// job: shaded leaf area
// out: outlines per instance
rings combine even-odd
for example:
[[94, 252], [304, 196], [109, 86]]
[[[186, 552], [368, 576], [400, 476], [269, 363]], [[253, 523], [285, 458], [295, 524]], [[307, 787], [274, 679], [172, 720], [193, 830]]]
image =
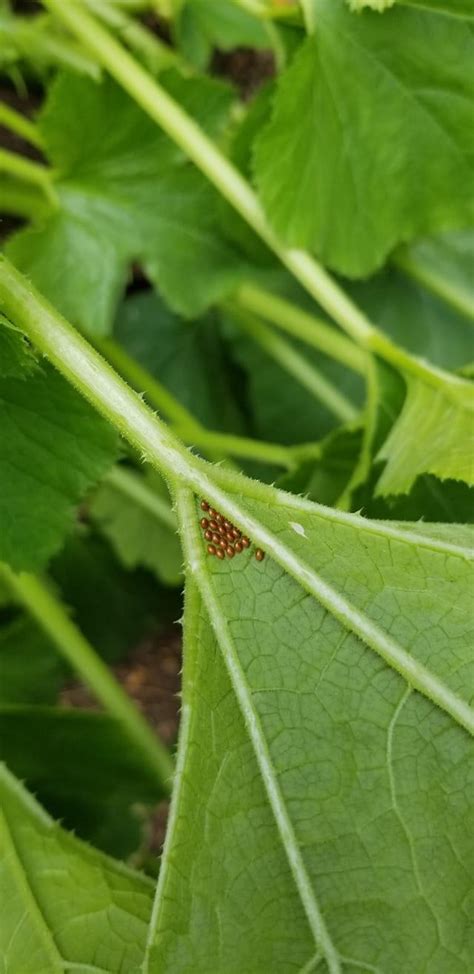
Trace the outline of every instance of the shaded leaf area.
[[[444, 706], [453, 692], [462, 708], [472, 689], [471, 574], [464, 527], [400, 525], [390, 526], [320, 508], [276, 492], [272, 503], [250, 498], [260, 490], [241, 481], [231, 514], [249, 530], [248, 512], [267, 533], [265, 561], [258, 563], [250, 551], [229, 563], [206, 558], [193, 522], [193, 503], [182, 514], [192, 571], [185, 624], [184, 725], [181, 746], [181, 779], [160, 881], [154, 946], [147, 972], [213, 971], [228, 974], [300, 971], [322, 952], [320, 969], [336, 974], [357, 966], [398, 974], [402, 955], [406, 970], [469, 974], [467, 895], [469, 884], [470, 829], [468, 823], [472, 746], [468, 732]], [[425, 668], [416, 691], [382, 652], [387, 640]], [[438, 707], [430, 697], [428, 675], [438, 681], [441, 694]]]
[[34, 354], [23, 335], [18, 331], [0, 314], [0, 378], [20, 378], [34, 370], [36, 363]]
[[240, 46], [255, 48], [268, 48], [271, 44], [271, 34], [266, 24], [230, 0], [220, 0], [219, 5], [212, 0], [185, 0], [179, 6], [178, 14], [174, 27], [176, 41], [186, 58], [201, 69], [208, 66], [214, 47], [224, 52]]
[[234, 391], [234, 383], [226, 350], [221, 340], [217, 321], [212, 314], [192, 321], [184, 320], [167, 308], [159, 296], [148, 291], [130, 297], [121, 305], [114, 327], [114, 336], [123, 348], [153, 376], [160, 380], [189, 411], [206, 426], [212, 429], [243, 432], [243, 417], [238, 401], [238, 385]]
[[89, 641], [103, 659], [110, 663], [120, 660], [146, 631], [168, 624], [178, 611], [179, 599], [155, 582], [146, 572], [125, 570], [116, 559], [110, 547], [101, 538], [83, 530], [74, 535], [51, 563], [50, 574], [60, 591], [63, 601], [71, 610], [75, 620]]
[[[245, 395], [252, 433], [258, 438], [289, 445], [321, 439], [339, 424], [340, 420], [322, 399], [308, 389], [283, 366], [278, 363], [257, 343], [233, 330], [229, 335], [233, 354], [245, 376]], [[363, 383], [360, 377], [352, 373], [317, 350], [288, 338], [288, 347], [296, 351], [326, 379], [340, 391], [356, 406], [361, 406], [363, 401]]]
[[0, 704], [53, 704], [66, 677], [70, 672], [68, 666], [61, 660], [48, 641], [32, 620], [25, 616], [19, 615], [0, 627]]
[[[466, 318], [430, 292], [423, 284], [411, 279], [395, 268], [388, 267], [367, 281], [352, 283], [349, 288], [351, 294], [372, 320], [400, 346], [440, 367], [454, 371], [474, 359], [474, 331], [471, 324]], [[444, 277], [452, 287], [456, 287], [457, 275], [462, 276], [461, 262], [453, 259], [445, 262]], [[433, 249], [437, 250], [437, 239], [433, 244]], [[416, 252], [416, 244], [412, 249]]]
[[474, 314], [474, 288], [472, 270], [474, 263], [474, 230], [471, 228], [448, 233], [438, 237], [431, 237], [418, 240], [408, 247], [400, 248], [394, 259], [415, 278], [428, 284], [435, 292], [448, 299], [453, 306], [472, 318]]
[[[103, 335], [109, 332], [118, 300], [125, 286], [131, 262], [138, 260], [172, 306], [187, 315], [198, 313], [234, 285], [243, 267], [236, 250], [222, 238], [216, 213], [217, 193], [145, 114], [108, 78], [99, 84], [71, 75], [62, 75], [51, 88], [40, 122], [46, 153], [55, 168], [54, 189], [59, 201], [38, 224], [16, 234], [6, 248], [16, 265], [29, 274], [41, 291], [74, 323], [92, 334]], [[223, 83], [207, 79], [186, 80], [171, 72], [163, 80], [170, 93], [216, 137], [226, 120], [233, 95]]]
[[8, 562], [14, 569], [36, 571], [60, 548], [66, 533], [71, 530], [76, 506], [93, 483], [99, 479], [113, 462], [117, 454], [117, 436], [111, 429], [73, 389], [52, 368], [46, 367], [25, 379], [1, 379], [0, 388], [0, 559]]
[[5, 969], [26, 974], [61, 974], [68, 965], [79, 971], [99, 971], [103, 974], [138, 974], [143, 956], [152, 902], [153, 887], [145, 878], [77, 840], [53, 822], [3, 765], [0, 772], [1, 820], [0, 884], [3, 908], [0, 940]]
[[65, 828], [72, 829], [104, 851], [125, 859], [141, 845], [146, 827], [146, 806], [155, 804], [164, 797], [156, 778], [122, 729], [119, 722], [105, 714], [61, 708], [0, 703], [0, 757], [41, 801], [55, 819], [60, 819]]
[[[91, 504], [90, 513], [94, 522], [109, 541], [115, 551], [120, 562], [129, 569], [141, 566], [149, 569], [159, 581], [170, 586], [179, 586], [182, 576], [182, 554], [176, 525], [173, 520], [168, 491], [162, 479], [151, 471], [142, 479], [149, 492], [148, 503], [136, 501], [123, 493], [114, 483], [105, 482], [99, 488]], [[159, 511], [157, 516], [155, 497], [163, 498], [170, 516], [171, 526], [168, 520], [164, 522]]]
[[355, 17], [343, 0], [314, 0], [307, 4], [314, 32], [305, 42], [279, 83], [272, 118], [256, 143], [256, 181], [270, 220], [288, 245], [310, 248], [331, 268], [350, 277], [363, 277], [381, 266], [391, 249], [397, 244], [431, 232], [468, 225], [472, 211], [472, 127], [470, 123], [473, 52], [471, 26], [460, 19], [441, 17], [430, 11], [395, 5], [381, 17], [369, 11]]

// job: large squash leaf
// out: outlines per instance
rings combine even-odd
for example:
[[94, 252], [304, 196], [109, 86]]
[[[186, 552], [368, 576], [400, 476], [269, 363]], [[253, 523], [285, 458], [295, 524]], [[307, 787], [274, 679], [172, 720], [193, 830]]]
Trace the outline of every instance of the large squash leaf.
[[381, 15], [369, 10], [355, 16], [343, 0], [306, 0], [305, 7], [312, 32], [280, 81], [273, 117], [257, 142], [256, 176], [263, 203], [278, 233], [291, 246], [311, 248], [328, 266], [351, 277], [365, 276], [381, 265], [394, 245], [437, 230], [468, 225], [472, 202], [472, 127], [471, 123], [473, 39], [471, 25], [458, 18], [440, 17], [436, 12], [396, 5]]
[[176, 786], [145, 971], [149, 974], [243, 974], [365, 970], [393, 974], [424, 971], [434, 974], [467, 974], [471, 966], [467, 909], [472, 845], [468, 813], [474, 715], [468, 703], [473, 689], [470, 532], [464, 527], [376, 523], [309, 503], [218, 470], [216, 476], [234, 495], [212, 488], [209, 499], [267, 552], [261, 563], [248, 551], [226, 562], [207, 557], [198, 526], [199, 511], [191, 494], [181, 493], [178, 508], [186, 544], [188, 571], [183, 718]]

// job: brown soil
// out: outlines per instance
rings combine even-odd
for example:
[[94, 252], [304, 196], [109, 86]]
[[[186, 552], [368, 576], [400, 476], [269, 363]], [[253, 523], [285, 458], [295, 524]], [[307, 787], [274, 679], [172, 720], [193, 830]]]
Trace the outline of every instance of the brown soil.
[[[145, 637], [122, 662], [112, 667], [114, 675], [166, 745], [173, 746], [177, 737], [179, 717], [179, 703], [178, 696], [180, 684], [181, 650], [181, 631], [177, 626], [168, 629], [162, 633]], [[87, 709], [98, 709], [96, 700], [86, 687], [78, 681], [70, 681], [61, 692], [59, 700], [61, 705]]]

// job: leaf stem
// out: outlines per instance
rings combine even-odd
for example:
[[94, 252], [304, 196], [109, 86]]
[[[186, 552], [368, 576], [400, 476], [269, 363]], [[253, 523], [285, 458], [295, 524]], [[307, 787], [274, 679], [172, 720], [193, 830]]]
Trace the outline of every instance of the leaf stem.
[[137, 391], [144, 394], [149, 403], [166, 416], [173, 427], [178, 428], [183, 439], [190, 444], [200, 445], [210, 460], [219, 461], [226, 459], [228, 451], [214, 444], [206, 443], [207, 430], [183, 404], [157, 379], [153, 376], [131, 356], [126, 351], [119, 343], [110, 338], [100, 339], [93, 336], [92, 341], [97, 349], [107, 360]]
[[0, 148], [0, 171], [9, 174], [22, 181], [41, 188], [47, 195], [51, 201], [56, 201], [56, 196], [52, 184], [52, 170], [40, 163], [30, 160], [25, 157], [6, 149]]
[[140, 750], [162, 786], [169, 793], [173, 772], [173, 765], [171, 757], [120, 685], [114, 678], [109, 669], [98, 656], [80, 631], [70, 618], [61, 603], [40, 579], [27, 573], [15, 574], [3, 563], [0, 567], [1, 576], [14, 596], [34, 618], [43, 631], [48, 635], [60, 653], [80, 676], [111, 715], [119, 721], [133, 742]]
[[34, 146], [40, 149], [43, 147], [43, 140], [37, 125], [28, 118], [3, 102], [0, 105], [0, 124]]
[[264, 319], [294, 337], [317, 349], [352, 370], [364, 375], [366, 371], [366, 356], [360, 348], [325, 322], [289, 301], [276, 295], [265, 289], [251, 283], [245, 283], [238, 290], [234, 296], [239, 306]]
[[[203, 449], [208, 457], [213, 453], [229, 454], [235, 456], [254, 460], [291, 469], [296, 466], [296, 457], [293, 452], [293, 448], [274, 443], [232, 434], [213, 431], [203, 428], [202, 432], [193, 437], [193, 445]], [[178, 435], [187, 440], [186, 432], [175, 426], [174, 428]]]
[[344, 422], [353, 421], [357, 415], [357, 410], [353, 405], [314, 365], [309, 363], [306, 359], [283, 338], [278, 335], [252, 314], [230, 304], [226, 308], [227, 312], [233, 321], [264, 349], [267, 354], [304, 387], [318, 400], [322, 402], [331, 413]]

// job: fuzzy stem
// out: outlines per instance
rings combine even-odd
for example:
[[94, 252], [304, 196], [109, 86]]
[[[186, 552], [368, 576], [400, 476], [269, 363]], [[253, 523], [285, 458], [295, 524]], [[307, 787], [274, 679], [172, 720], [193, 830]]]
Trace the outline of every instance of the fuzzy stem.
[[201, 445], [209, 459], [219, 461], [226, 458], [228, 451], [209, 444], [207, 449], [204, 441], [208, 432], [186, 407], [157, 379], [153, 376], [125, 351], [122, 346], [112, 339], [101, 339], [93, 338], [95, 346], [107, 360], [137, 391], [144, 393], [149, 403], [166, 416], [173, 426], [179, 428], [180, 434], [188, 443]]
[[0, 124], [16, 134], [32, 145], [40, 149], [43, 147], [43, 141], [37, 125], [28, 118], [15, 110], [5, 103], [0, 103]]
[[167, 750], [160, 742], [130, 699], [113, 677], [109, 669], [98, 656], [80, 631], [70, 618], [61, 603], [40, 579], [27, 573], [15, 574], [3, 563], [0, 567], [0, 573], [15, 599], [19, 601], [34, 618], [40, 627], [50, 638], [60, 653], [80, 676], [111, 716], [119, 722], [131, 740], [140, 750], [163, 788], [170, 792], [173, 772], [173, 763]]
[[264, 349], [266, 353], [313, 395], [317, 399], [323, 403], [325, 407], [339, 419], [345, 422], [354, 420], [357, 415], [357, 410], [345, 396], [311, 364], [285, 340], [265, 325], [253, 315], [234, 306], [227, 309], [230, 318]]

